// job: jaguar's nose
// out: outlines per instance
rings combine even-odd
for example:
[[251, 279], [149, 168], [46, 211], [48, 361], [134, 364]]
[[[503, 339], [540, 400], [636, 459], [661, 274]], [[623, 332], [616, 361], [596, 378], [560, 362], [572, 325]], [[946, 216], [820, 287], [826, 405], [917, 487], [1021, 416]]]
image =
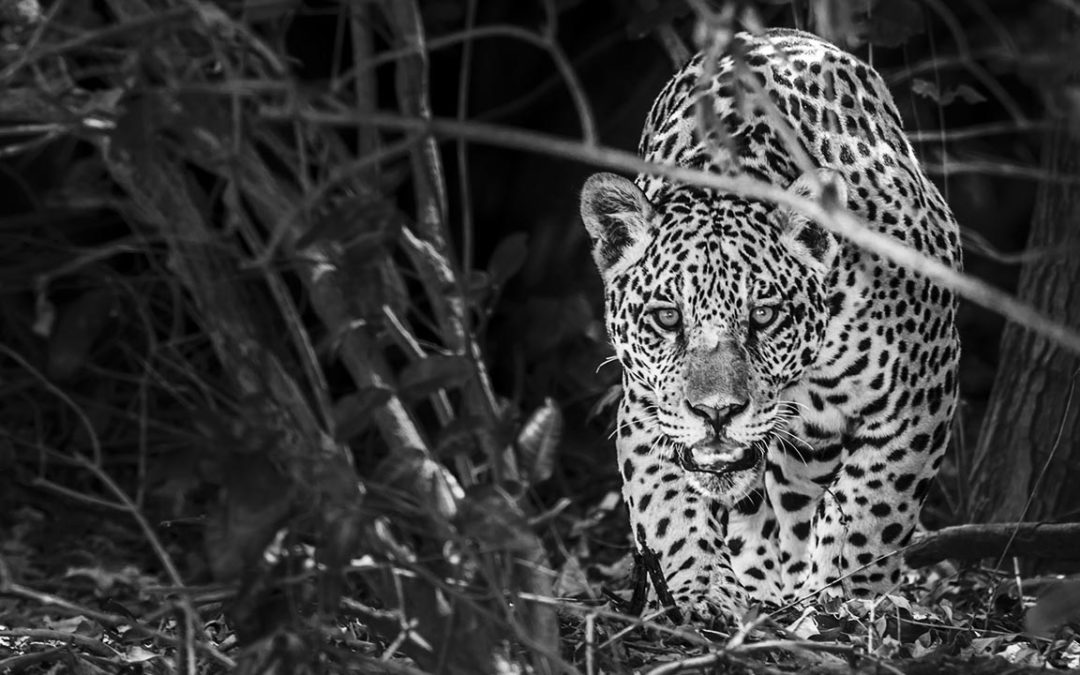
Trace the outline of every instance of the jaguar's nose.
[[687, 401], [687, 405], [691, 412], [705, 420], [711, 427], [714, 433], [718, 436], [722, 435], [724, 428], [730, 423], [731, 419], [747, 409], [749, 401], [744, 399], [719, 406], [696, 404]]

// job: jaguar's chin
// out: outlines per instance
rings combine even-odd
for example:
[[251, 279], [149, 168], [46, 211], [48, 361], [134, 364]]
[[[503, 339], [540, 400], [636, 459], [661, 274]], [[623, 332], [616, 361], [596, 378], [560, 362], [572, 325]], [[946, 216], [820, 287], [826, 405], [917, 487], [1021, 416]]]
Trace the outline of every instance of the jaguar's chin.
[[759, 462], [754, 468], [721, 474], [706, 472], [686, 472], [689, 484], [698, 493], [706, 497], [717, 500], [726, 508], [730, 508], [743, 499], [761, 484], [761, 475], [764, 462]]
[[716, 499], [728, 506], [738, 502], [759, 484], [764, 463], [764, 454], [758, 444], [741, 445], [725, 441], [713, 441], [690, 446], [682, 446], [675, 454], [675, 460], [685, 472], [692, 487], [702, 495]]

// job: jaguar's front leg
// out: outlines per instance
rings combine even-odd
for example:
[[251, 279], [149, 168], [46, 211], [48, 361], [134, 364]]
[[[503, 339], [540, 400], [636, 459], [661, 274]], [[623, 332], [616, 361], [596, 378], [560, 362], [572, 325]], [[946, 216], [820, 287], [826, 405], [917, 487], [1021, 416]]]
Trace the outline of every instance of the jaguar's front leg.
[[[684, 618], [732, 620], [745, 614], [747, 599], [743, 587], [733, 573], [725, 541], [728, 515], [719, 502], [696, 492], [684, 472], [663, 450], [664, 440], [637, 427], [621, 411], [618, 443], [618, 458], [635, 546], [646, 562], [655, 561], [648, 606], [655, 610], [665, 598], [657, 593], [658, 587], [665, 588]], [[657, 574], [662, 576], [662, 584], [655, 583]]]
[[862, 596], [884, 592], [899, 582], [902, 570], [901, 548], [906, 545], [917, 523], [921, 505], [948, 442], [948, 419], [924, 419], [921, 424], [902, 425], [902, 431], [887, 440], [857, 434], [848, 439], [843, 466], [816, 506], [810, 552], [811, 566], [806, 590], [824, 590], [831, 595]]

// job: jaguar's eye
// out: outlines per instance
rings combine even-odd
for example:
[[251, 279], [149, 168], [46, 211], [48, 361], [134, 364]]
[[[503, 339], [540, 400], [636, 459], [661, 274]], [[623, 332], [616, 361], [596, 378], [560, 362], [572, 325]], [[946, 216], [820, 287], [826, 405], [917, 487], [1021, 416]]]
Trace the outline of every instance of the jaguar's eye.
[[766, 327], [775, 321], [779, 313], [776, 306], [760, 306], [754, 308], [750, 314], [750, 321], [754, 328], [760, 329]]
[[652, 311], [653, 318], [657, 325], [663, 329], [669, 331], [677, 330], [682, 325], [682, 314], [678, 309], [670, 308], [660, 308]]

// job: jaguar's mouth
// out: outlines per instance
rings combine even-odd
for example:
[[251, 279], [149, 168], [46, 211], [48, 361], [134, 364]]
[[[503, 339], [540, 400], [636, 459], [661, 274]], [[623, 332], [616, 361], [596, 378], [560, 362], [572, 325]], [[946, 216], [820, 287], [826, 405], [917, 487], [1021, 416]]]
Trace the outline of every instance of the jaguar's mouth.
[[726, 439], [713, 439], [690, 446], [683, 446], [676, 454], [676, 460], [683, 470], [722, 475], [756, 468], [763, 457], [761, 450], [754, 444], [741, 445]]

